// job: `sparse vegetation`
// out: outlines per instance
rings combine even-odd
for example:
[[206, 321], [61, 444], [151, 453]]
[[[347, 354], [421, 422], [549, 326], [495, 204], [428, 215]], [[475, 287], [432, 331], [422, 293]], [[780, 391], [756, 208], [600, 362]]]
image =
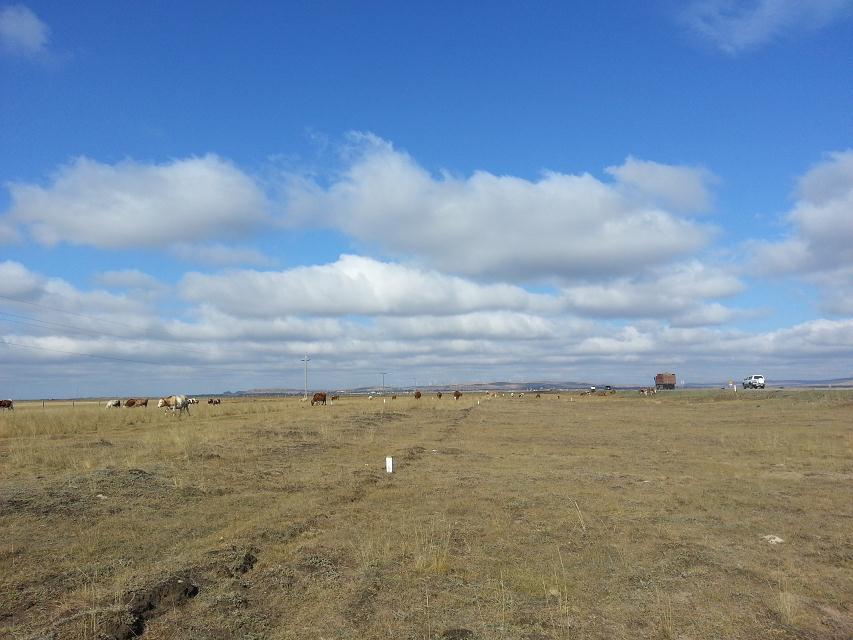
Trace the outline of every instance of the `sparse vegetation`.
[[[853, 393], [820, 391], [731, 393], [722, 391], [608, 396], [485, 399], [480, 393], [453, 398], [398, 399], [391, 405], [351, 397], [313, 408], [295, 400], [245, 400], [193, 406], [191, 418], [164, 415], [155, 408], [108, 410], [95, 406], [16, 403], [15, 411], [0, 414], [0, 637], [21, 638], [344, 638], [516, 638], [530, 640], [574, 638], [845, 638], [853, 637]], [[395, 474], [384, 473], [385, 455], [395, 456]], [[765, 535], [779, 536], [784, 542], [769, 545]]]

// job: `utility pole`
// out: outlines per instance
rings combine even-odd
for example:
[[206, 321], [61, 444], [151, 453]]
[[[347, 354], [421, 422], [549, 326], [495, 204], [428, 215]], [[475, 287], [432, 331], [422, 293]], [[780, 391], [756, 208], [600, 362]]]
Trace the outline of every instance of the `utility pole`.
[[307, 354], [302, 360], [304, 362], [305, 380], [304, 394], [304, 398], [307, 399], [308, 395], [308, 363], [310, 359]]
[[381, 386], [382, 395], [384, 395], [385, 383], [385, 376], [390, 372], [379, 372], [382, 377], [382, 388]]

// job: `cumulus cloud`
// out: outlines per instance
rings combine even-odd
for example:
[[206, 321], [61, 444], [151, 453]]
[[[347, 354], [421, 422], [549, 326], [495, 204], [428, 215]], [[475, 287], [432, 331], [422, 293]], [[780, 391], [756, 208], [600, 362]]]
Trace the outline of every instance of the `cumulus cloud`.
[[118, 289], [128, 289], [152, 291], [159, 291], [164, 289], [165, 285], [152, 276], [135, 269], [128, 269], [126, 270], [114, 270], [106, 271], [96, 274], [93, 279], [95, 283], [102, 287]]
[[788, 238], [775, 243], [753, 243], [755, 267], [767, 276], [799, 275], [819, 285], [825, 293], [826, 306], [831, 313], [850, 314], [853, 306], [849, 301], [853, 296], [853, 209], [853, 149], [831, 154], [799, 179], [796, 196], [797, 200], [792, 210], [785, 215], [785, 221], [792, 227]]
[[[311, 353], [312, 387], [378, 384], [374, 371], [394, 371], [389, 383], [407, 386], [414, 375], [423, 383], [517, 378], [648, 384], [657, 370], [672, 369], [694, 381], [727, 380], [756, 370], [772, 377], [830, 377], [848, 374], [853, 355], [853, 320], [818, 320], [763, 333], [688, 324], [674, 326], [663, 319], [632, 321], [581, 318], [517, 287], [482, 285], [419, 269], [346, 256], [328, 266], [270, 273], [269, 289], [252, 284], [252, 272], [229, 272], [208, 280], [187, 276], [179, 286], [190, 305], [173, 295], [167, 303], [100, 290], [84, 291], [63, 280], [38, 274], [13, 261], [0, 262], [0, 296], [7, 296], [0, 312], [0, 353], [19, 379], [49, 380], [55, 389], [81, 380], [93, 393], [144, 394], [286, 386], [302, 388], [302, 355]], [[688, 263], [670, 284], [687, 289], [691, 281], [706, 281], [705, 294], [729, 292], [738, 286], [724, 274]], [[103, 284], [152, 284], [145, 274], [126, 271], [101, 273]], [[288, 296], [299, 296], [316, 287], [322, 294], [340, 298], [339, 307], [325, 306], [316, 298], [288, 305]], [[287, 295], [259, 315], [253, 296], [265, 297], [283, 285]], [[727, 312], [711, 302], [691, 306], [688, 313], [712, 315]], [[239, 286], [247, 287], [245, 298], [228, 300]], [[35, 305], [8, 306], [8, 298], [27, 300]], [[305, 278], [305, 289], [295, 288], [295, 281]], [[51, 377], [58, 363], [63, 376]]]
[[272, 317], [300, 314], [324, 316], [364, 315], [441, 315], [465, 313], [481, 310], [511, 310], [548, 309], [555, 302], [544, 295], [530, 293], [520, 287], [504, 284], [482, 285], [457, 277], [354, 255], [343, 255], [335, 263], [277, 271], [240, 270], [217, 274], [190, 273], [184, 276], [180, 286], [185, 298], [193, 302], [203, 302], [223, 311], [241, 316]]
[[10, 5], [0, 9], [0, 49], [11, 55], [30, 56], [30, 57], [47, 53], [50, 34], [50, 28], [30, 9], [23, 5]]
[[25, 225], [39, 243], [51, 246], [61, 242], [112, 249], [135, 247], [171, 246], [218, 237], [230, 237], [248, 232], [266, 220], [267, 201], [264, 195], [252, 179], [230, 163], [213, 154], [160, 164], [140, 164], [129, 160], [113, 165], [104, 164], [85, 158], [79, 158], [58, 170], [49, 186], [13, 182], [7, 185], [12, 201], [8, 219]]
[[682, 19], [691, 31], [706, 39], [723, 52], [733, 54], [766, 44], [776, 38], [797, 31], [818, 29], [832, 22], [850, 16], [853, 3], [849, 0], [752, 0], [746, 3], [733, 0], [692, 0], [682, 12]]
[[47, 279], [32, 272], [20, 263], [8, 260], [0, 262], [0, 295], [16, 298], [28, 299], [34, 297], [41, 291]]
[[[284, 190], [287, 223], [335, 227], [368, 245], [377, 246], [395, 256], [413, 257], [442, 271], [472, 276], [514, 280], [569, 279], [630, 273], [692, 253], [708, 241], [714, 230], [658, 205], [655, 200], [674, 201], [691, 209], [707, 207], [706, 178], [698, 171], [630, 160], [624, 166], [610, 169], [617, 181], [608, 184], [588, 174], [570, 175], [551, 172], [536, 181], [478, 171], [466, 179], [446, 174], [434, 176], [389, 143], [368, 135], [360, 138], [361, 145], [344, 171], [326, 186], [307, 177], [291, 177]], [[687, 175], [688, 186], [680, 187], [674, 181]]]
[[[737, 277], [721, 269], [708, 267], [697, 261], [656, 269], [637, 277], [613, 279], [601, 284], [582, 285], [564, 288], [562, 295], [568, 308], [576, 313], [597, 317], [629, 318], [644, 317], [671, 318], [677, 321], [682, 316], [696, 318], [703, 301], [733, 296], [742, 291], [744, 287]], [[729, 318], [718, 309], [716, 315], [717, 323]]]
[[266, 266], [272, 263], [272, 259], [260, 251], [249, 247], [230, 246], [219, 243], [204, 245], [185, 243], [179, 243], [171, 248], [172, 255], [185, 262], [215, 266], [242, 266], [246, 265], [261, 266]]
[[628, 189], [634, 190], [636, 194], [648, 197], [654, 202], [659, 202], [664, 206], [672, 207], [675, 211], [692, 212], [703, 212], [711, 208], [712, 198], [709, 187], [716, 182], [716, 177], [706, 169], [694, 167], [668, 165], [629, 157], [621, 166], [607, 167], [606, 172], [616, 178]]
[[20, 235], [15, 227], [2, 219], [0, 219], [0, 245], [5, 244], [10, 244], [18, 242], [21, 238]]

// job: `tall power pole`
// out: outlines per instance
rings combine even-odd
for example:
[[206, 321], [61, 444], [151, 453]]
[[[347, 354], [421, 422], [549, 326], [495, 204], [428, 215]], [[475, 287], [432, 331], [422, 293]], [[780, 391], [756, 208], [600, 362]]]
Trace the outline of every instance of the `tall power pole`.
[[307, 354], [302, 360], [304, 363], [305, 381], [304, 396], [307, 400], [308, 394], [308, 363], [310, 359]]
[[382, 377], [382, 385], [381, 389], [382, 391], [382, 395], [384, 395], [385, 383], [385, 376], [390, 372], [379, 372]]

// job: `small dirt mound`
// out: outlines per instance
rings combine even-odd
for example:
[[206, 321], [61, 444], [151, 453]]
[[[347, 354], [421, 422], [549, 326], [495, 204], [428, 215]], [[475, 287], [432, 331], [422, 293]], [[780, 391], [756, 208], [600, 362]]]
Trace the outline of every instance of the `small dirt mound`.
[[232, 575], [236, 577], [236, 576], [244, 574], [253, 569], [258, 559], [257, 556], [258, 549], [254, 547], [250, 547], [244, 550], [237, 550], [230, 567]]
[[420, 446], [416, 446], [408, 449], [405, 455], [405, 460], [416, 460], [420, 458], [425, 452], [425, 448]]
[[187, 576], [173, 576], [162, 582], [158, 583], [147, 589], [133, 593], [126, 614], [106, 625], [103, 630], [104, 635], [110, 640], [128, 640], [138, 637], [144, 633], [147, 622], [158, 615], [163, 611], [173, 609], [180, 606], [197, 595], [200, 589]]

